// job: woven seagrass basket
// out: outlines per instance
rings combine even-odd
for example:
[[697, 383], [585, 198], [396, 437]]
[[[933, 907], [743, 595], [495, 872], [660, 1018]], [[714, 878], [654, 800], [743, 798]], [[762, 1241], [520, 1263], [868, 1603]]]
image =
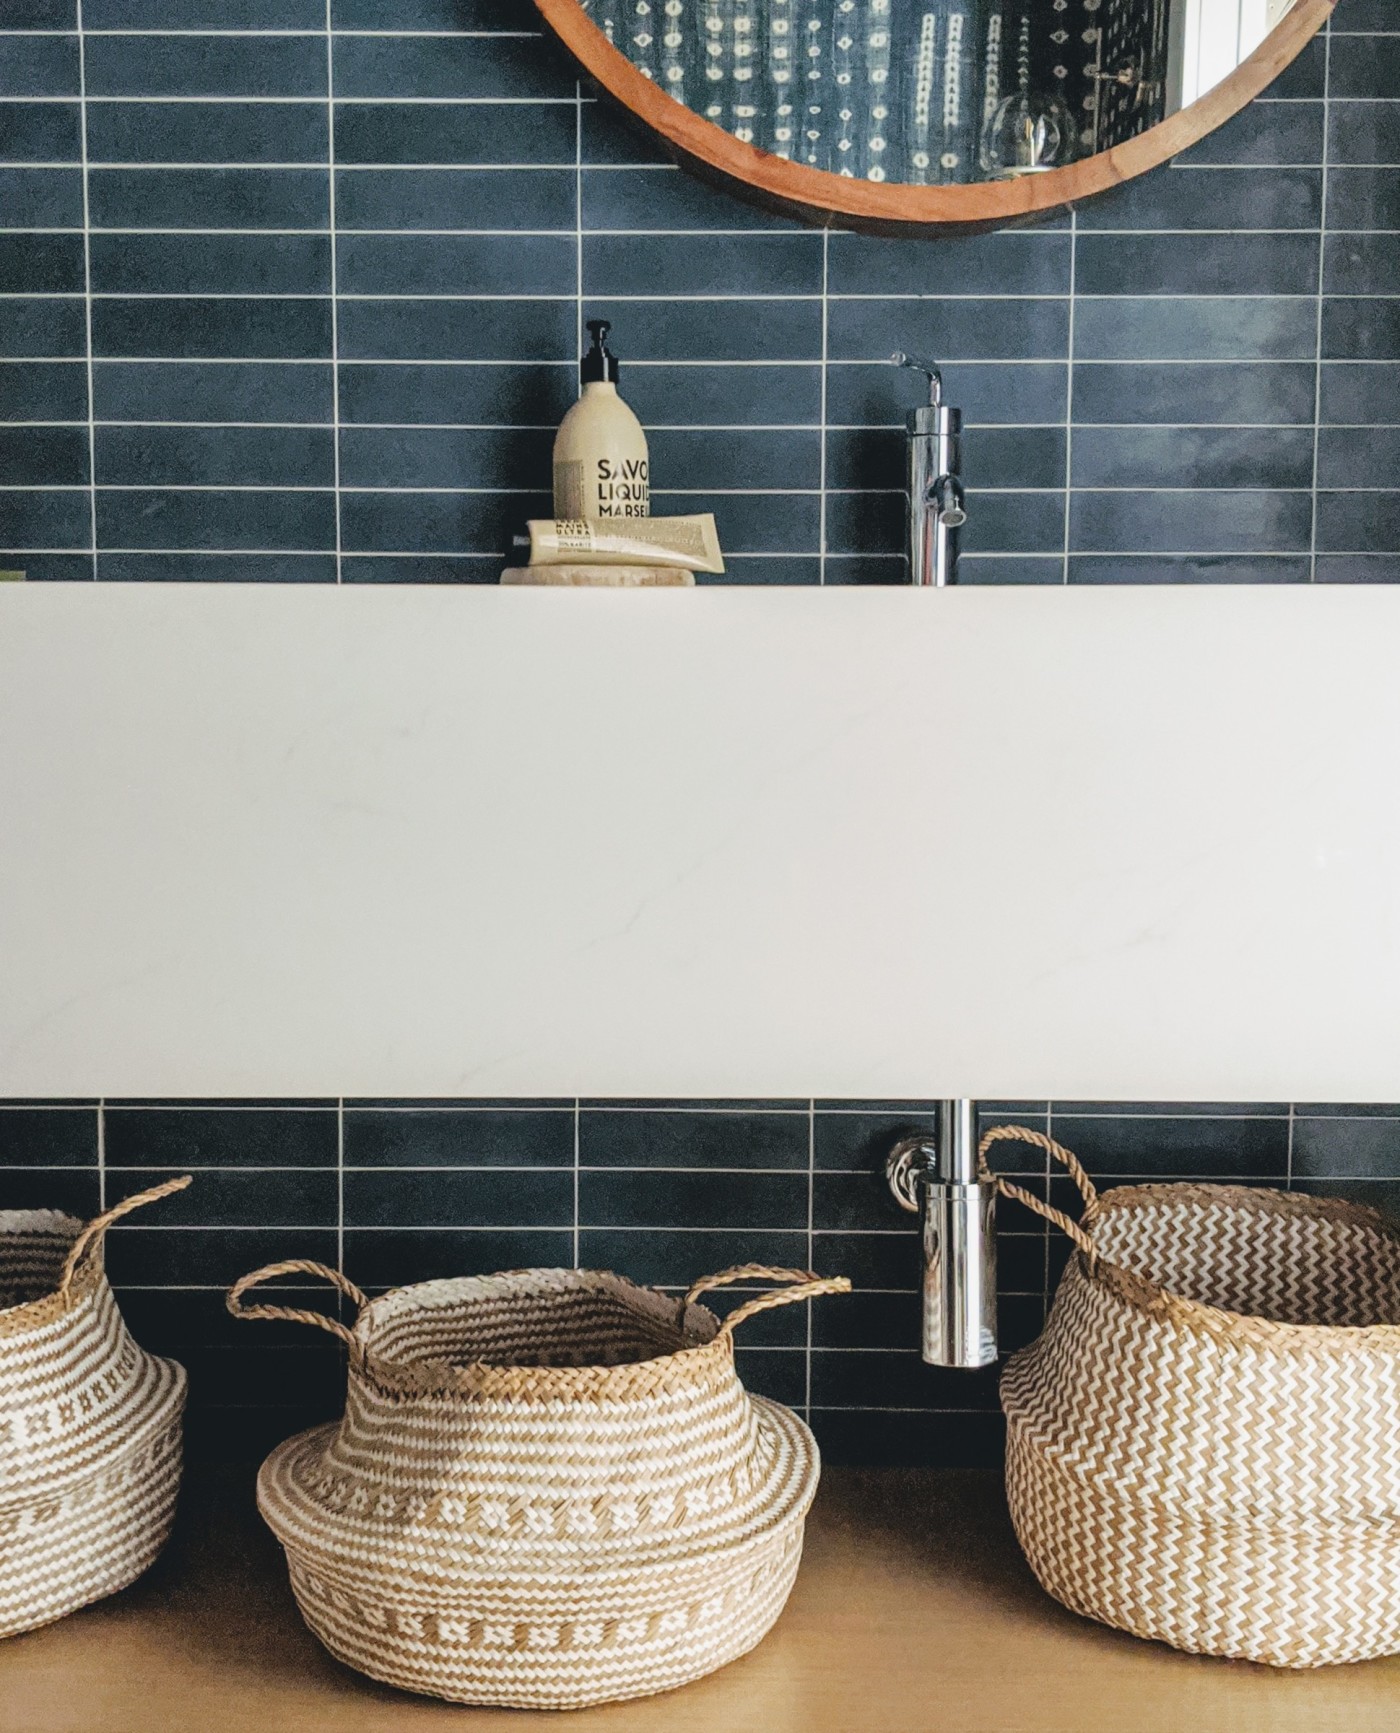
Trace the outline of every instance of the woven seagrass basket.
[[[426, 1282], [368, 1300], [350, 1281], [323, 1266], [293, 1260], [250, 1273], [229, 1292], [234, 1315], [306, 1321], [342, 1337], [350, 1353], [345, 1418], [287, 1440], [261, 1467], [258, 1505], [287, 1553], [292, 1586], [307, 1624], [338, 1659], [384, 1682], [460, 1702], [532, 1708], [569, 1708], [651, 1694], [691, 1681], [752, 1649], [777, 1619], [794, 1581], [819, 1466], [815, 1440], [789, 1409], [747, 1394], [734, 1371], [732, 1329], [755, 1312], [850, 1286], [801, 1272], [747, 1266], [698, 1281], [682, 1301], [607, 1273], [546, 1269]], [[357, 1310], [353, 1329], [320, 1314], [266, 1304], [242, 1307], [241, 1296], [264, 1279], [303, 1272], [331, 1281]], [[698, 1295], [735, 1281], [796, 1284], [749, 1299], [720, 1323]]]
[[103, 1270], [102, 1241], [108, 1227], [127, 1212], [190, 1184], [182, 1177], [133, 1196], [86, 1224], [56, 1211], [0, 1211], [0, 1637], [43, 1625], [129, 1584], [153, 1562], [170, 1532], [181, 1471], [181, 1423], [187, 1379], [180, 1365], [144, 1353], [126, 1329]]
[[1400, 1234], [1374, 1212], [1339, 1200], [1239, 1187], [1179, 1184], [1119, 1188], [1099, 1197], [1075, 1158], [1051, 1139], [1017, 1126], [988, 1132], [981, 1152], [1005, 1137], [1037, 1144], [1067, 1168], [1085, 1203], [1079, 1224], [1002, 1178], [997, 1187], [1063, 1229], [1076, 1244], [1042, 1338], [1010, 1359], [1001, 1383], [1008, 1426], [1007, 1493], [1018, 1538], [1041, 1584], [1067, 1607], [1116, 1627], [1197, 1653], [1303, 1668], [1400, 1653]]

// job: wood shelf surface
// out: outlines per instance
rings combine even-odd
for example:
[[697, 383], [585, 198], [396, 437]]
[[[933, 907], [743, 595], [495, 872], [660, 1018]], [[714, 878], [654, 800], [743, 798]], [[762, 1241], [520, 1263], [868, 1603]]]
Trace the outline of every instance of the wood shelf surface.
[[302, 1626], [278, 1548], [253, 1511], [251, 1470], [192, 1473], [171, 1547], [145, 1579], [122, 1594], [39, 1631], [0, 1642], [0, 1733], [383, 1733], [451, 1726], [477, 1733], [522, 1733], [549, 1726], [589, 1733], [1090, 1733], [1393, 1733], [1400, 1708], [1400, 1658], [1299, 1674], [1185, 1656], [1075, 1618], [1041, 1593], [1015, 1545], [995, 1473], [830, 1469], [823, 1478], [796, 1591], [776, 1628], [755, 1652], [696, 1685], [657, 1698], [561, 1716], [459, 1708], [382, 1688], [335, 1663]]

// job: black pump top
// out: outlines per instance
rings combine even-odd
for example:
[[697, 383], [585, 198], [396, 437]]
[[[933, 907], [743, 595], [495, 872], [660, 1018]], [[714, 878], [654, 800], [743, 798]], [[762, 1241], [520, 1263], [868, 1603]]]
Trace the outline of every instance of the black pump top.
[[580, 383], [601, 382], [617, 382], [620, 364], [606, 347], [606, 339], [611, 327], [608, 320], [589, 320], [586, 325], [592, 339], [590, 347], [582, 359], [580, 367]]

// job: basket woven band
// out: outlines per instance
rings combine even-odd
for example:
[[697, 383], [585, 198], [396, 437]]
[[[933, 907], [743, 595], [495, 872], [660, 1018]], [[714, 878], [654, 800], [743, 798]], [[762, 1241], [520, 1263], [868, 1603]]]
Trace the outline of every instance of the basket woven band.
[[357, 1316], [369, 1302], [363, 1291], [340, 1272], [315, 1261], [292, 1259], [264, 1266], [239, 1278], [229, 1290], [226, 1303], [230, 1313], [236, 1317], [251, 1319], [258, 1318], [307, 1324], [326, 1331], [342, 1340], [358, 1361], [361, 1354], [360, 1344], [351, 1329], [332, 1317], [314, 1310], [261, 1303], [247, 1306], [241, 1304], [243, 1295], [265, 1281], [292, 1274], [306, 1274], [325, 1281], [334, 1287], [353, 1304]]
[[760, 1312], [824, 1295], [850, 1292], [851, 1284], [846, 1277], [822, 1278], [813, 1272], [754, 1264], [734, 1267], [697, 1280], [687, 1292], [682, 1303], [682, 1313], [703, 1294], [740, 1281], [771, 1281], [790, 1285], [752, 1299], [732, 1310], [722, 1321], [718, 1334], [727, 1337], [741, 1323]]
[[76, 1237], [66, 1256], [57, 1291], [64, 1296], [68, 1294], [80, 1264], [91, 1248], [99, 1242], [113, 1223], [130, 1212], [173, 1193], [186, 1189], [192, 1182], [192, 1176], [186, 1175], [170, 1179], [129, 1197], [92, 1219]]

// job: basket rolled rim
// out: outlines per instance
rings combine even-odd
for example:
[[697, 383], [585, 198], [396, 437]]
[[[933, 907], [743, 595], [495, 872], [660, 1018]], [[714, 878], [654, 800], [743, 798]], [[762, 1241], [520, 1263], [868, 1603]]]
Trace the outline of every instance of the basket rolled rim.
[[[386, 1393], [406, 1395], [458, 1394], [500, 1399], [559, 1401], [638, 1399], [686, 1386], [733, 1365], [733, 1338], [719, 1332], [719, 1319], [709, 1308], [692, 1301], [681, 1316], [681, 1300], [609, 1271], [532, 1268], [481, 1275], [439, 1278], [396, 1288], [369, 1300], [351, 1330], [360, 1350], [360, 1364], [351, 1366], [351, 1376], [361, 1376]], [[404, 1361], [375, 1353], [372, 1338], [396, 1312], [505, 1297], [572, 1293], [609, 1293], [633, 1309], [642, 1319], [676, 1335], [676, 1344], [644, 1359], [621, 1362], [555, 1366], [477, 1360], [461, 1364], [438, 1358]]]
[[[1151, 1280], [1104, 1257], [1092, 1261], [1080, 1250], [1073, 1259], [1084, 1278], [1109, 1290], [1118, 1299], [1136, 1309], [1226, 1342], [1311, 1353], [1394, 1353], [1400, 1350], [1400, 1322], [1365, 1325], [1297, 1324], [1227, 1309], [1171, 1292]], [[1375, 1209], [1340, 1198], [1246, 1186], [1174, 1183], [1116, 1187], [1098, 1195], [1095, 1219], [1111, 1213], [1168, 1203], [1239, 1210], [1253, 1214], [1330, 1219], [1364, 1229], [1390, 1241], [1400, 1259], [1400, 1230]]]
[[[66, 1291], [58, 1278], [41, 1293], [8, 1306], [0, 1306], [0, 1337], [23, 1333], [38, 1327], [68, 1310], [96, 1286], [103, 1270], [102, 1243], [100, 1237], [87, 1248]], [[42, 1208], [0, 1211], [0, 1240], [16, 1240], [22, 1238], [61, 1240], [71, 1247], [86, 1225], [82, 1220], [61, 1210]]]

